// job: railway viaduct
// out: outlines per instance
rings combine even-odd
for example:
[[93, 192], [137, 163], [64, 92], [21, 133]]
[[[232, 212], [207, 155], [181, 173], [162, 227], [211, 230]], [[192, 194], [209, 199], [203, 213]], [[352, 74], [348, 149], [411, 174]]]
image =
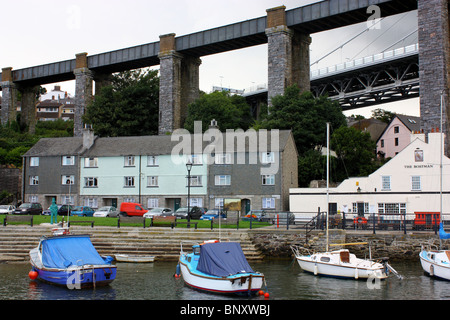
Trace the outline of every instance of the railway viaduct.
[[[367, 21], [370, 17], [369, 7], [375, 5], [384, 17], [418, 9], [419, 58], [421, 126], [425, 133], [440, 125], [440, 101], [442, 92], [448, 106], [450, 61], [449, 0], [325, 0], [317, 3], [288, 10], [283, 6], [268, 9], [266, 16], [177, 37], [173, 34], [161, 35], [159, 41], [137, 46], [94, 55], [83, 53], [76, 54], [74, 59], [16, 70], [11, 67], [2, 68], [0, 87], [2, 91], [1, 124], [15, 118], [16, 89], [22, 92], [22, 116], [32, 127], [36, 120], [34, 114], [36, 91], [39, 85], [75, 79], [75, 112], [74, 135], [79, 137], [83, 128], [82, 117], [86, 106], [93, 97], [94, 81], [97, 90], [107, 83], [112, 73], [144, 67], [160, 65], [159, 135], [171, 132], [181, 126], [186, 116], [188, 104], [199, 96], [199, 71], [202, 56], [209, 55], [264, 44], [268, 44], [268, 104], [273, 96], [283, 93], [285, 88], [295, 83], [303, 90], [310, 90], [309, 46], [311, 42], [310, 34]], [[448, 132], [448, 108], [444, 108], [444, 132]]]

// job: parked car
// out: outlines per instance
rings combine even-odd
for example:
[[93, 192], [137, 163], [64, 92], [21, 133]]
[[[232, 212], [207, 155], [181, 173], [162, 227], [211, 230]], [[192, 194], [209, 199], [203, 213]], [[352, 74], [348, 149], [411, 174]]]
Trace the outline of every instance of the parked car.
[[[51, 215], [50, 206], [49, 208], [43, 211], [42, 214], [43, 215]], [[62, 205], [57, 205], [59, 211], [59, 209], [60, 209]]]
[[19, 214], [26, 215], [38, 215], [42, 214], [42, 207], [40, 203], [24, 203], [14, 210], [14, 214], [21, 215]]
[[[200, 219], [202, 215], [206, 213], [208, 209], [204, 208], [195, 206], [195, 207], [190, 208], [190, 219]], [[177, 209], [175, 213], [173, 214], [178, 218], [187, 219], [188, 213], [188, 209], [187, 207], [183, 207], [178, 209]]]
[[145, 209], [144, 209], [142, 205], [138, 203], [126, 202], [122, 202], [120, 208], [119, 212], [121, 215], [128, 216], [142, 216], [149, 211]]
[[74, 206], [72, 205], [62, 205], [58, 210], [57, 214], [60, 215], [62, 215], [67, 216], [69, 211], [71, 212], [73, 210]]
[[0, 205], [0, 214], [13, 214], [14, 210], [16, 209], [14, 205]]
[[93, 216], [94, 212], [95, 212], [91, 207], [85, 206], [76, 206], [70, 211], [70, 215], [73, 216]]
[[203, 220], [210, 220], [218, 218], [220, 213], [220, 218], [222, 219], [226, 218], [226, 214], [221, 211], [217, 209], [211, 209], [206, 212], [206, 213], [202, 215], [200, 219]]
[[116, 207], [112, 206], [105, 206], [96, 210], [93, 215], [95, 217], [118, 217], [119, 213], [119, 212]]
[[169, 208], [154, 208], [145, 213], [144, 216], [146, 218], [150, 218], [154, 216], [173, 216], [173, 211]]
[[263, 210], [252, 210], [241, 219], [244, 221], [248, 221], [251, 219], [261, 222], [269, 222], [272, 220], [273, 216], [273, 214], [271, 215], [265, 211]]
[[295, 215], [291, 212], [276, 212], [278, 213], [274, 213], [274, 219], [273, 217], [272, 223], [275, 224], [279, 223], [285, 225], [286, 225], [287, 219], [289, 219], [289, 223], [290, 225], [295, 223]]

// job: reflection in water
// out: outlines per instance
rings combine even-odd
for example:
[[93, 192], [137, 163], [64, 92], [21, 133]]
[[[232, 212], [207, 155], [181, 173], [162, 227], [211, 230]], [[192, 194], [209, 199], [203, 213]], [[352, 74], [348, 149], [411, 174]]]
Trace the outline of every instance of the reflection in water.
[[[231, 297], [199, 292], [185, 286], [182, 279], [173, 278], [176, 262], [157, 262], [148, 264], [118, 263], [118, 272], [115, 281], [108, 286], [94, 289], [70, 290], [64, 287], [58, 287], [37, 281], [32, 281], [27, 277], [30, 267], [28, 263], [16, 264], [0, 264], [0, 300], [161, 300], [189, 300], [246, 299], [258, 300], [264, 298]], [[271, 300], [317, 300], [321, 299], [334, 300], [412, 300], [450, 299], [450, 282], [437, 280], [424, 275], [419, 263], [392, 263], [394, 267], [405, 278], [401, 281], [394, 276], [386, 280], [379, 282], [379, 286], [368, 286], [367, 282], [363, 280], [358, 281], [319, 277], [303, 272], [295, 261], [279, 260], [259, 263], [252, 263], [253, 270], [265, 273], [267, 286]]]

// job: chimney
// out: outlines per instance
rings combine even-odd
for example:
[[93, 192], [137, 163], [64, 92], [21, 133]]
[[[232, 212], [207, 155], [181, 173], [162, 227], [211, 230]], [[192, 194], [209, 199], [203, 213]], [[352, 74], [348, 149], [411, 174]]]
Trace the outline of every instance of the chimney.
[[91, 148], [94, 143], [95, 138], [94, 136], [94, 132], [91, 127], [90, 125], [85, 125], [85, 129], [84, 127], [82, 134], [83, 138], [83, 149], [85, 149], [86, 150]]

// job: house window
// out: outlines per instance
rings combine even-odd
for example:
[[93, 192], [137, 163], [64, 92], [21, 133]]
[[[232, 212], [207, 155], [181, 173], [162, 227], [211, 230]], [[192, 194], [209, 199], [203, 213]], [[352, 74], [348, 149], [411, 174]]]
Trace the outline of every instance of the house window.
[[39, 165], [39, 157], [31, 157], [30, 160], [30, 167], [40, 166]]
[[147, 166], [157, 166], [159, 165], [158, 160], [158, 156], [148, 156], [147, 159]]
[[92, 208], [98, 208], [98, 199], [96, 198], [85, 198], [84, 201], [84, 205]]
[[84, 164], [85, 168], [99, 167], [98, 166], [98, 158], [94, 157], [89, 157], [91, 158], [85, 158], [84, 160]]
[[[198, 187], [202, 186], [202, 176], [190, 176], [190, 186], [193, 187]], [[185, 182], [188, 183], [188, 182], [189, 181]]]
[[384, 139], [381, 139], [380, 142], [380, 147], [383, 148], [384, 148]]
[[147, 179], [147, 186], [150, 187], [158, 187], [158, 176], [148, 176]]
[[61, 199], [61, 203], [64, 204], [69, 205], [73, 205], [74, 203], [74, 197], [72, 196], [62, 196]]
[[262, 208], [265, 209], [275, 209], [275, 198], [263, 198], [262, 201]]
[[75, 161], [75, 157], [73, 156], [63, 156], [62, 159], [62, 164], [63, 166], [67, 166], [74, 165]]
[[74, 183], [74, 179], [75, 179], [74, 175], [67, 175], [69, 176], [64, 175], [63, 177], [62, 175], [62, 185], [73, 185]]
[[39, 185], [39, 177], [37, 176], [30, 176], [29, 183], [31, 185]]
[[262, 175], [262, 185], [275, 185], [275, 176], [273, 175]]
[[93, 188], [98, 187], [98, 178], [96, 177], [85, 177], [84, 179], [85, 183], [84, 186], [88, 188]]
[[382, 190], [391, 190], [391, 177], [389, 176], [382, 176]]
[[201, 165], [202, 163], [202, 155], [189, 155], [188, 158], [188, 162], [190, 162], [195, 165]]
[[421, 177], [419, 176], [412, 176], [411, 179], [411, 189], [414, 191], [420, 191], [421, 189]]
[[232, 163], [231, 158], [231, 154], [229, 153], [222, 153], [218, 154], [215, 154], [215, 164], [230, 164]]
[[231, 181], [231, 176], [229, 175], [216, 175], [215, 178], [215, 185], [230, 185]]
[[34, 195], [30, 195], [28, 198], [30, 203], [34, 203], [39, 202], [38, 200], [38, 196]]
[[274, 163], [275, 161], [275, 157], [274, 152], [263, 152], [265, 153], [261, 153], [261, 163], [266, 164], [270, 163]]
[[224, 203], [224, 198], [215, 198], [215, 208], [221, 209], [222, 207], [223, 209]]
[[149, 198], [147, 202], [147, 208], [150, 208], [148, 209], [159, 207], [159, 199], [157, 198]]
[[124, 166], [128, 167], [133, 166], [135, 166], [135, 157], [133, 156], [125, 156], [124, 159]]
[[378, 203], [378, 213], [383, 214], [405, 214], [406, 212], [406, 203]]
[[125, 197], [123, 202], [130, 202], [135, 203], [135, 201], [136, 203], [135, 198], [130, 197], [129, 199], [129, 197]]
[[394, 141], [394, 145], [397, 146], [399, 145], [399, 141], [398, 138], [395, 138]]
[[395, 126], [394, 129], [394, 133], [397, 134], [399, 133], [399, 126]]
[[134, 176], [126, 176], [128, 177], [124, 177], [124, 187], [134, 187], [135, 185], [135, 180]]
[[190, 203], [190, 207], [196, 207], [194, 206], [201, 207], [203, 206], [203, 199], [201, 198], [190, 198], [189, 205]]

